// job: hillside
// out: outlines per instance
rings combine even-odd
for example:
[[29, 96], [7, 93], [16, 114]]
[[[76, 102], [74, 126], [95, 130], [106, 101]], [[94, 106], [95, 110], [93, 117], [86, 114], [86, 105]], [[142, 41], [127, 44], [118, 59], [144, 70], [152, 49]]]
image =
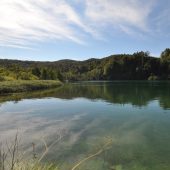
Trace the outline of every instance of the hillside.
[[170, 73], [170, 62], [169, 60], [170, 50], [166, 49], [161, 55], [161, 58], [151, 57], [148, 52], [138, 52], [131, 55], [127, 54], [112, 55], [101, 59], [94, 59], [94, 58], [83, 61], [63, 60], [52, 62], [23, 61], [15, 60], [0, 59], [0, 81], [7, 80], [34, 80], [38, 79], [49, 80], [53, 80], [57, 79], [62, 80], [68, 80], [72, 81], [81, 80], [145, 80], [149, 79], [152, 80], [161, 79], [166, 80], [164, 79], [169, 79]]

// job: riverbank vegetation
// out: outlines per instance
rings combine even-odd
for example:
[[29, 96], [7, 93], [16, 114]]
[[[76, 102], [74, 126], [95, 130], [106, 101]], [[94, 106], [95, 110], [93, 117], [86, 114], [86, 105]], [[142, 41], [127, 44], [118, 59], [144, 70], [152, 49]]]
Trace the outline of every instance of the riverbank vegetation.
[[133, 54], [125, 54], [113, 55], [100, 59], [95, 59], [93, 58], [88, 60], [82, 61], [66, 60], [62, 60], [54, 62], [37, 62], [29, 61], [7, 60], [0, 60], [0, 81], [11, 80], [58, 80], [62, 81], [66, 80], [70, 81], [85, 80], [166, 80], [170, 79], [170, 49], [167, 48], [161, 53], [160, 58], [153, 57], [147, 52], [137, 52]]
[[63, 84], [59, 81], [49, 80], [17, 80], [19, 81], [13, 80], [15, 81], [4, 81], [0, 82], [0, 94], [9, 93], [24, 92], [38, 90], [53, 88], [61, 86]]

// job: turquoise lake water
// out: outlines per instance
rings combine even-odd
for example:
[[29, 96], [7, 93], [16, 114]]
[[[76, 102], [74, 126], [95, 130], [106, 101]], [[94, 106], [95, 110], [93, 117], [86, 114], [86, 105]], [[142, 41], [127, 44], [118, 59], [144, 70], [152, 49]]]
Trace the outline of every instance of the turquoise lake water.
[[[23, 150], [31, 157], [31, 151], [32, 143], [35, 143], [35, 149], [38, 157], [41, 156], [44, 150], [44, 141], [50, 147], [47, 153], [43, 158], [42, 162], [55, 162], [61, 170], [69, 170], [80, 161], [87, 157], [96, 153], [102, 149], [102, 152], [98, 155], [93, 157], [80, 165], [76, 170], [170, 170], [170, 82], [147, 82], [143, 81], [139, 82], [117, 81], [115, 82], [82, 82], [66, 84], [62, 87], [55, 89], [30, 93], [14, 94], [0, 97], [0, 140], [3, 142], [12, 140], [18, 131], [21, 141]], [[110, 144], [104, 147], [107, 142], [111, 140]]]

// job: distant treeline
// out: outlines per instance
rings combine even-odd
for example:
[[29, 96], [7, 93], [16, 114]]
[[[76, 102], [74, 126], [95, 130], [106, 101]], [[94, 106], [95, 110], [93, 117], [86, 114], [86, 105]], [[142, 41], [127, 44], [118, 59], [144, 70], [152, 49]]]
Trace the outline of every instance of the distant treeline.
[[10, 60], [0, 59], [0, 81], [7, 80], [34, 80], [38, 79], [45, 80], [55, 80], [57, 79], [62, 81], [65, 80], [71, 81], [82, 80], [160, 80], [166, 80], [170, 79], [170, 49], [168, 48], [161, 53], [160, 58], [152, 57], [150, 56], [149, 52], [137, 52], [131, 55], [127, 54], [114, 55], [101, 59], [91, 59], [83, 61], [66, 60], [62, 60], [54, 62], [42, 62], [26, 61]]

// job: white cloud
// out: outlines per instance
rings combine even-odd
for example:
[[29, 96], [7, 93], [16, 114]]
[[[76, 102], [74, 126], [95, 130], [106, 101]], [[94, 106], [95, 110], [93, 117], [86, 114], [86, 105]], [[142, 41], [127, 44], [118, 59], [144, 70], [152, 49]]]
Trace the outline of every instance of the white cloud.
[[90, 32], [91, 30], [84, 25], [78, 15], [69, 4], [64, 1], [58, 0], [17, 0], [1, 0], [0, 3], [0, 45], [4, 45], [23, 46], [28, 45], [34, 41], [42, 41], [52, 39], [59, 39], [63, 40], [64, 39], [73, 41], [79, 43], [81, 43], [80, 35], [75, 31], [74, 26], [78, 27], [85, 32]]
[[152, 0], [145, 1], [145, 0], [142, 1], [140, 0], [93, 0], [86, 0], [87, 7], [86, 10], [86, 14], [95, 24], [99, 24], [103, 26], [107, 26], [109, 25], [118, 28], [127, 33], [132, 32], [129, 28], [133, 27], [138, 29], [142, 31], [147, 31], [148, 29], [148, 23], [147, 25], [149, 15], [153, 9], [154, 1]]
[[[110, 27], [123, 32], [132, 35], [135, 31], [142, 32], [147, 32], [149, 29], [148, 22], [150, 13], [152, 12], [154, 3], [158, 0], [83, 0], [85, 1], [77, 0], [9, 0], [0, 0], [0, 46], [23, 47], [29, 47], [41, 41], [62, 40], [67, 40], [72, 41], [78, 43], [84, 43], [84, 38], [87, 34], [93, 37], [101, 38], [104, 30], [105, 33]], [[84, 6], [81, 10], [76, 8], [76, 7], [80, 5]]]

